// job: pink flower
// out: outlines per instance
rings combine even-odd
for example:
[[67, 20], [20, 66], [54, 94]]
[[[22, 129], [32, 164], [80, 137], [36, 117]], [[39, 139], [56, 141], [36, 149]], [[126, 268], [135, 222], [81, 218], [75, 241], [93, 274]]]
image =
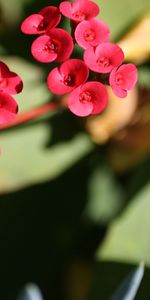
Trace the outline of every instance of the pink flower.
[[0, 125], [8, 123], [12, 121], [15, 117], [18, 110], [18, 106], [15, 100], [8, 94], [4, 92], [0, 92]]
[[89, 0], [77, 0], [73, 2], [72, 3], [68, 1], [61, 2], [59, 7], [62, 14], [68, 18], [78, 23], [84, 20], [88, 20], [98, 15], [100, 10], [97, 4]]
[[102, 83], [95, 81], [87, 82], [79, 87], [72, 91], [69, 97], [68, 106], [69, 108], [75, 115], [83, 117], [91, 114], [95, 114], [99, 113], [103, 111], [107, 104], [108, 98], [108, 94], [106, 88]]
[[54, 68], [49, 74], [48, 77], [47, 81], [48, 87], [52, 92], [59, 95], [67, 93], [71, 91], [86, 81], [88, 77], [89, 73], [89, 71], [87, 67], [83, 61], [79, 59], [71, 59], [66, 61], [59, 67]]
[[90, 47], [88, 46], [92, 46], [94, 47], [99, 45], [100, 43], [107, 42], [109, 41], [110, 33], [110, 31], [108, 25], [103, 21], [102, 21], [95, 18], [92, 19], [87, 21], [83, 21], [77, 25], [75, 32], [75, 37], [76, 41], [80, 46], [84, 48], [85, 49]]
[[137, 69], [134, 64], [124, 64], [118, 67], [114, 68], [110, 74], [109, 80], [110, 86], [111, 86], [114, 93], [119, 97], [123, 98], [127, 96], [127, 91], [133, 89], [136, 83], [138, 78], [138, 74]]
[[59, 23], [61, 19], [61, 15], [59, 10], [57, 7], [53, 6], [48, 6], [39, 11], [39, 13], [30, 15], [30, 16], [25, 19], [22, 24], [21, 27], [22, 32], [26, 34], [41, 34], [45, 32], [47, 30], [56, 27]]
[[58, 62], [62, 62], [69, 58], [72, 52], [74, 47], [73, 40], [70, 34], [66, 31], [62, 29], [58, 28], [54, 28], [48, 31], [43, 35], [37, 38], [33, 43], [31, 49], [32, 54], [36, 60], [40, 61], [41, 62], [46, 63], [54, 61]]
[[84, 60], [87, 66], [92, 70], [99, 73], [107, 73], [111, 72], [113, 68], [118, 66], [121, 64], [122, 64], [124, 58], [124, 54], [122, 50], [118, 45], [112, 43], [106, 42], [108, 43], [103, 43], [101, 44], [95, 48], [91, 47], [85, 50], [84, 55]]
[[10, 71], [6, 64], [0, 61], [0, 92], [3, 92], [1, 91], [11, 94], [16, 94], [20, 93], [23, 87], [23, 83], [20, 77], [15, 73]]

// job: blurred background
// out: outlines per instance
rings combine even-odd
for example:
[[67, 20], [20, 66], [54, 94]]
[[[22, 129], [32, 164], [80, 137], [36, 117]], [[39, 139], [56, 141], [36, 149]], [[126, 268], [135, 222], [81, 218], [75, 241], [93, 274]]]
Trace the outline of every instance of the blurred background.
[[[146, 265], [145, 276], [137, 296], [137, 300], [150, 300], [150, 294], [150, 144], [150, 0], [135, 0], [129, 1], [110, 0], [97, 2], [101, 9], [100, 17], [107, 22], [111, 30], [111, 40], [118, 43], [123, 48], [127, 62], [132, 62], [137, 65], [139, 72], [139, 81], [134, 91], [130, 92], [127, 98], [123, 100], [117, 98], [110, 92], [110, 98], [108, 107], [102, 115], [82, 119], [73, 115], [65, 109], [60, 109], [55, 112], [47, 114], [31, 122], [0, 131], [0, 145], [1, 149], [0, 164], [0, 291], [1, 299], [10, 300], [15, 300], [20, 290], [26, 283], [33, 282], [39, 286], [46, 300], [88, 300], [109, 299], [113, 292], [127, 273], [142, 260]], [[20, 33], [20, 25], [23, 19], [29, 15], [37, 12], [43, 7], [49, 5], [57, 5], [56, 1], [41, 0], [0, 0], [0, 59], [6, 62], [12, 70], [20, 74], [24, 82], [24, 91], [16, 97], [20, 112], [24, 112], [44, 104], [52, 98], [44, 82], [51, 66], [41, 64], [35, 61], [30, 54], [30, 46], [34, 38]], [[63, 25], [69, 30], [69, 22], [62, 21]]]

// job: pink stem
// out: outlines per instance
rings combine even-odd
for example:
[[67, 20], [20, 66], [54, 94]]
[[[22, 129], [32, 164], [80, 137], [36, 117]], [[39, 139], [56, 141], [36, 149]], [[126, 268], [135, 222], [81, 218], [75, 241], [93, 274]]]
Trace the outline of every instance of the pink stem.
[[54, 111], [60, 106], [60, 105], [54, 102], [50, 102], [45, 104], [44, 104], [38, 107], [32, 109], [28, 111], [24, 112], [21, 113], [16, 116], [15, 120], [8, 124], [0, 125], [0, 130], [2, 130], [15, 127], [21, 124], [23, 124], [32, 120], [36, 119], [36, 118], [44, 115], [49, 112]]

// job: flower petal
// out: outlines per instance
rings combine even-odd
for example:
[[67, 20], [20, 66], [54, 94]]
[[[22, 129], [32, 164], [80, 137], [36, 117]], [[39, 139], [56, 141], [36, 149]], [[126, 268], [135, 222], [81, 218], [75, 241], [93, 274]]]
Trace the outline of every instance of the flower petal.
[[90, 19], [97, 16], [98, 15], [100, 10], [97, 4], [96, 3], [89, 0], [77, 0], [71, 3], [67, 1], [65, 1], [61, 2], [59, 7], [62, 14], [65, 16], [78, 23], [79, 22], [83, 21], [85, 19]]
[[114, 68], [110, 74], [109, 81], [110, 85], [112, 88], [112, 89], [117, 96], [123, 98], [127, 96], [127, 91], [133, 89], [137, 81], [138, 75], [137, 70], [134, 64], [124, 64], [117, 68]]
[[53, 6], [47, 6], [42, 9], [37, 14], [33, 14], [29, 16], [22, 22], [21, 27], [21, 31], [26, 34], [40, 34], [45, 33], [45, 31], [54, 27], [58, 25], [61, 19], [61, 15], [59, 10], [57, 7]]
[[87, 65], [89, 69], [95, 71], [95, 72], [99, 72], [99, 67], [96, 61], [95, 49], [94, 47], [91, 47], [87, 48], [84, 52], [84, 61], [86, 65]]
[[69, 58], [73, 50], [74, 46], [73, 40], [71, 36], [67, 31], [60, 28], [54, 28], [49, 31], [47, 31], [47, 33], [51, 38], [53, 40], [57, 42], [58, 43], [58, 47], [57, 56], [55, 61], [58, 62], [62, 62]]
[[15, 117], [18, 110], [18, 106], [16, 102], [9, 94], [2, 92], [0, 92], [0, 125], [8, 123], [12, 121]]
[[44, 18], [45, 27], [46, 30], [56, 27], [59, 23], [61, 19], [61, 15], [59, 9], [55, 6], [47, 6], [45, 7], [39, 11], [39, 14], [43, 16]]
[[23, 88], [23, 83], [20, 77], [15, 73], [11, 72], [9, 76], [8, 78], [7, 76], [7, 89], [6, 87], [5, 92], [12, 94], [17, 94], [21, 92]]
[[99, 113], [103, 111], [107, 104], [108, 98], [108, 94], [106, 88], [103, 84], [96, 81], [90, 81], [92, 82], [87, 82], [84, 84], [80, 86], [71, 93], [68, 104], [70, 110], [75, 114], [79, 116], [87, 116], [91, 114], [95, 114]]
[[94, 47], [103, 42], [107, 42], [109, 40], [110, 34], [109, 28], [107, 24], [103, 21], [99, 20], [95, 18], [90, 19], [92, 20], [83, 21], [77, 25], [75, 32], [75, 37], [76, 41], [79, 45], [85, 49], [90, 47], [90, 46]]
[[111, 87], [115, 95], [121, 98], [125, 98], [127, 95], [127, 90], [125, 90], [116, 85], [113, 86], [113, 84]]
[[0, 61], [0, 77], [6, 76], [4, 75], [6, 74], [10, 71], [8, 67], [4, 62]]
[[64, 84], [63, 79], [63, 78], [60, 72], [60, 68], [57, 67], [53, 69], [49, 74], [47, 79], [47, 83], [49, 90], [55, 94], [60, 95], [67, 93], [71, 91], [72, 91], [73, 87], [69, 86]]
[[23, 87], [23, 83], [20, 77], [15, 73], [10, 71], [6, 64], [5, 64], [2, 62], [0, 62], [0, 89], [1, 93], [3, 91], [10, 94], [17, 94], [21, 92]]
[[70, 59], [66, 61], [58, 68], [58, 67], [54, 69], [49, 73], [47, 81], [48, 87], [53, 93], [58, 94], [64, 94], [69, 92], [86, 81], [88, 77], [89, 73], [89, 71], [87, 67], [83, 61], [79, 59]]
[[31, 50], [31, 52], [34, 58], [39, 61], [45, 63], [51, 62], [57, 59], [57, 53], [49, 51], [47, 45], [51, 40], [50, 36], [46, 35], [43, 35], [39, 37], [32, 43]]
[[106, 87], [102, 83], [98, 82], [94, 82], [94, 87], [95, 99], [93, 99], [93, 103], [94, 105], [93, 109], [92, 114], [97, 114], [103, 111], [107, 105], [108, 101], [108, 93]]
[[[77, 0], [72, 3], [72, 13], [74, 13], [80, 11], [84, 13], [85, 14], [85, 18], [83, 18], [87, 20], [97, 16], [98, 15], [100, 11], [99, 7], [95, 2], [88, 0]], [[78, 19], [75, 20], [78, 21]]]
[[85, 62], [90, 69], [99, 73], [107, 73], [111, 72], [113, 68], [118, 66], [123, 63], [122, 62], [124, 58], [124, 54], [121, 48], [116, 44], [115, 44], [107, 42], [106, 43], [102, 43], [92, 50], [91, 48], [86, 49], [84, 54], [84, 58]]
[[60, 66], [60, 72], [63, 74], [67, 74], [69, 73], [73, 75], [74, 77], [74, 83], [76, 87], [79, 85], [80, 85], [86, 81], [89, 75], [89, 70], [83, 61], [79, 59], [69, 59]]
[[133, 64], [124, 64], [122, 65], [118, 68], [117, 73], [121, 74], [124, 78], [124, 86], [121, 86], [127, 89], [128, 90], [129, 90], [133, 89], [136, 83], [138, 78], [138, 74], [136, 66]]
[[63, 1], [62, 3], [61, 1], [59, 8], [61, 13], [65, 16], [69, 18], [71, 18], [72, 14], [72, 3], [71, 3], [67, 1]]
[[82, 117], [83, 117], [87, 116], [91, 114], [93, 110], [93, 103], [91, 102], [86, 102], [84, 103], [80, 102], [79, 97], [79, 96], [81, 92], [81, 87], [83, 86], [81, 86], [77, 88], [72, 92], [71, 93], [68, 100], [68, 106], [71, 112], [72, 112], [76, 115]]
[[38, 28], [41, 23], [44, 19], [44, 17], [42, 15], [38, 14], [33, 14], [31, 15], [25, 19], [21, 25], [21, 31], [26, 34], [38, 34], [43, 32], [43, 30], [38, 30]]

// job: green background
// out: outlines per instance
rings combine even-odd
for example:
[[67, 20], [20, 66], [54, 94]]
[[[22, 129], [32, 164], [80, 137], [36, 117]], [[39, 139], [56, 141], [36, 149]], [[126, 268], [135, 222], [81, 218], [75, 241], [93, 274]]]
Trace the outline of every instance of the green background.
[[[129, 171], [119, 175], [109, 163], [107, 152], [111, 150], [111, 143], [100, 146], [94, 144], [84, 128], [84, 120], [78, 118], [65, 110], [60, 110], [21, 126], [0, 132], [0, 145], [2, 152], [0, 159], [0, 294], [2, 299], [9, 300], [14, 300], [22, 287], [29, 282], [34, 282], [39, 285], [46, 299], [57, 299], [72, 300], [76, 285], [73, 278], [72, 283], [69, 275], [75, 263], [83, 265], [87, 268], [91, 279], [89, 285], [78, 267], [77, 277], [87, 288], [88, 292], [86, 298], [92, 300], [109, 299], [113, 292], [127, 273], [142, 260], [146, 265], [145, 277], [136, 299], [150, 300], [150, 273], [149, 269], [150, 263], [150, 162], [149, 155]], [[45, 78], [51, 66], [43, 65], [34, 61], [30, 53], [30, 47], [33, 37], [25, 36], [20, 32], [21, 21], [27, 16], [47, 5], [58, 5], [53, 1], [9, 0], [0, 0], [0, 49], [1, 59], [6, 61], [11, 68], [22, 76], [24, 83], [24, 91], [16, 97], [21, 112], [47, 102], [51, 96], [45, 84]], [[101, 10], [100, 17], [108, 23], [111, 29], [112, 41], [116, 41], [127, 32], [150, 7], [150, 0], [137, 1], [104, 0], [99, 2]], [[147, 70], [149, 75], [149, 66], [147, 62]], [[69, 28], [68, 21], [64, 25]]]

